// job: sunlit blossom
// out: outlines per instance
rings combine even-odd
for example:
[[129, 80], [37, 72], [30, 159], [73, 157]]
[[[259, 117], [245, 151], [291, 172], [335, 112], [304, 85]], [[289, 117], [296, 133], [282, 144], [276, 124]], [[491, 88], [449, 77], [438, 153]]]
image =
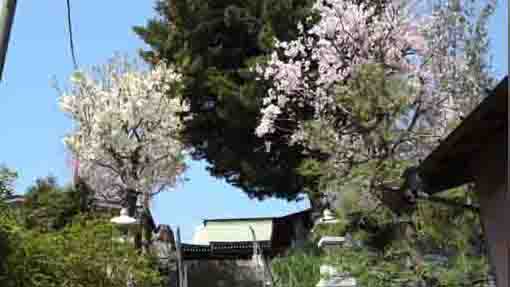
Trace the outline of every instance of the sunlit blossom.
[[121, 61], [117, 61], [101, 67], [102, 74], [98, 78], [92, 73], [75, 73], [71, 78], [71, 88], [69, 92], [62, 94], [59, 100], [60, 109], [74, 121], [74, 130], [64, 138], [64, 143], [73, 153], [80, 163], [80, 175], [95, 187], [97, 191], [103, 194], [122, 196], [118, 192], [130, 189], [139, 192], [151, 193], [173, 186], [183, 171], [182, 153], [184, 148], [178, 137], [183, 125], [179, 114], [187, 110], [187, 105], [178, 99], [181, 88], [181, 76], [173, 69], [162, 63], [147, 71], [139, 71]]

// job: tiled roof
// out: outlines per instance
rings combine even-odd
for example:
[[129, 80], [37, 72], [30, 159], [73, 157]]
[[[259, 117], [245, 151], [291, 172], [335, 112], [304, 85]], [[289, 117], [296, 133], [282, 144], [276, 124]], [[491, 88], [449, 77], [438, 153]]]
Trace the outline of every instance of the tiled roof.
[[[253, 253], [253, 242], [213, 242], [209, 245], [182, 244], [182, 249], [184, 260], [197, 259], [217, 259], [240, 258], [250, 258]], [[271, 243], [268, 241], [257, 242], [264, 253], [265, 254], [271, 255]]]
[[186, 244], [182, 244], [182, 248], [183, 252], [196, 253], [209, 253], [211, 250], [210, 246], [206, 245], [202, 245]]
[[[210, 246], [213, 253], [214, 252], [219, 252], [233, 250], [242, 249], [246, 249], [253, 250], [253, 242], [211, 242]], [[269, 241], [257, 241], [257, 242], [262, 249], [271, 247], [271, 242]]]

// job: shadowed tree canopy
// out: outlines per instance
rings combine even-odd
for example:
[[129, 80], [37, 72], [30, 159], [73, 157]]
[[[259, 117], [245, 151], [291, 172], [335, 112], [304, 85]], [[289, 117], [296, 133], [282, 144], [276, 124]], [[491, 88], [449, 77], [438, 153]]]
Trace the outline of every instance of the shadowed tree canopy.
[[28, 228], [37, 229], [44, 231], [61, 229], [67, 224], [71, 222], [74, 216], [80, 213], [82, 197], [80, 191], [67, 187], [60, 187], [57, 183], [56, 178], [50, 176], [37, 179], [33, 185], [29, 187], [25, 195], [26, 200], [24, 205], [25, 211], [25, 223]]
[[303, 192], [315, 189], [315, 177], [300, 175], [297, 170], [305, 157], [298, 146], [290, 146], [285, 142], [274, 141], [268, 150], [263, 139], [259, 138], [253, 133], [258, 123], [262, 96], [266, 89], [255, 81], [255, 76], [249, 68], [271, 52], [273, 36], [282, 39], [292, 39], [296, 34], [297, 23], [303, 20], [312, 1], [304, 0], [267, 1], [263, 0], [248, 1], [234, 0], [182, 0], [177, 1], [158, 1], [156, 7], [158, 17], [149, 21], [145, 27], [134, 27], [137, 33], [152, 49], [141, 53], [144, 58], [154, 64], [161, 60], [178, 64], [186, 78], [185, 100], [190, 102], [192, 119], [187, 123], [184, 135], [187, 146], [191, 149], [192, 158], [196, 160], [207, 160], [210, 172], [213, 176], [226, 179], [228, 183], [240, 188], [251, 197], [261, 199], [272, 196], [289, 200], [297, 199]]

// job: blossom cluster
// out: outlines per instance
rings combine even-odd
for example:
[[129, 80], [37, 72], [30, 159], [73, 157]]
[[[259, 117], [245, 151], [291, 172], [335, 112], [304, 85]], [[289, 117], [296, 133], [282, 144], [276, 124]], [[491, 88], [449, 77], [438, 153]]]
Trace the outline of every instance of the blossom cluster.
[[391, 70], [417, 75], [421, 63], [410, 55], [422, 55], [426, 53], [425, 38], [421, 35], [419, 27], [420, 22], [414, 22], [399, 13], [403, 10], [389, 4], [383, 13], [376, 13], [375, 7], [368, 4], [356, 4], [351, 1], [341, 0], [321, 0], [316, 2], [313, 9], [320, 13], [320, 20], [312, 28], [305, 31], [300, 24], [301, 35], [291, 42], [276, 42], [276, 48], [266, 66], [256, 68], [260, 75], [266, 80], [271, 80], [274, 86], [268, 93], [257, 134], [261, 136], [274, 130], [274, 121], [289, 102], [303, 102], [312, 103], [317, 114], [325, 110], [338, 108], [333, 100], [332, 87], [340, 84], [361, 66], [368, 63], [383, 63]]
[[71, 89], [59, 98], [60, 109], [73, 120], [74, 126], [73, 132], [64, 138], [64, 143], [68, 146], [80, 163], [80, 175], [90, 182], [98, 191], [103, 193], [123, 191], [129, 189], [149, 193], [161, 190], [173, 185], [183, 171], [183, 146], [178, 137], [183, 125], [180, 114], [187, 110], [187, 105], [181, 102], [178, 95], [181, 89], [181, 75], [162, 62], [149, 71], [139, 71], [127, 62], [119, 60], [100, 68], [101, 76], [95, 78], [93, 73], [75, 73], [71, 80]]

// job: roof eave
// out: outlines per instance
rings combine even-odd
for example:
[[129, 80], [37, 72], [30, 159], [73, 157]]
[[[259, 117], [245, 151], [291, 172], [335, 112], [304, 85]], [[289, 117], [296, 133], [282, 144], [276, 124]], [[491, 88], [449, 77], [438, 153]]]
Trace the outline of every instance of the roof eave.
[[428, 193], [433, 193], [456, 187], [474, 181], [474, 176], [466, 166], [471, 159], [485, 144], [488, 139], [498, 136], [503, 132], [507, 132], [508, 128], [508, 76], [506, 76], [486, 98], [477, 106], [445, 140], [420, 164], [419, 169], [420, 175], [427, 185]]

